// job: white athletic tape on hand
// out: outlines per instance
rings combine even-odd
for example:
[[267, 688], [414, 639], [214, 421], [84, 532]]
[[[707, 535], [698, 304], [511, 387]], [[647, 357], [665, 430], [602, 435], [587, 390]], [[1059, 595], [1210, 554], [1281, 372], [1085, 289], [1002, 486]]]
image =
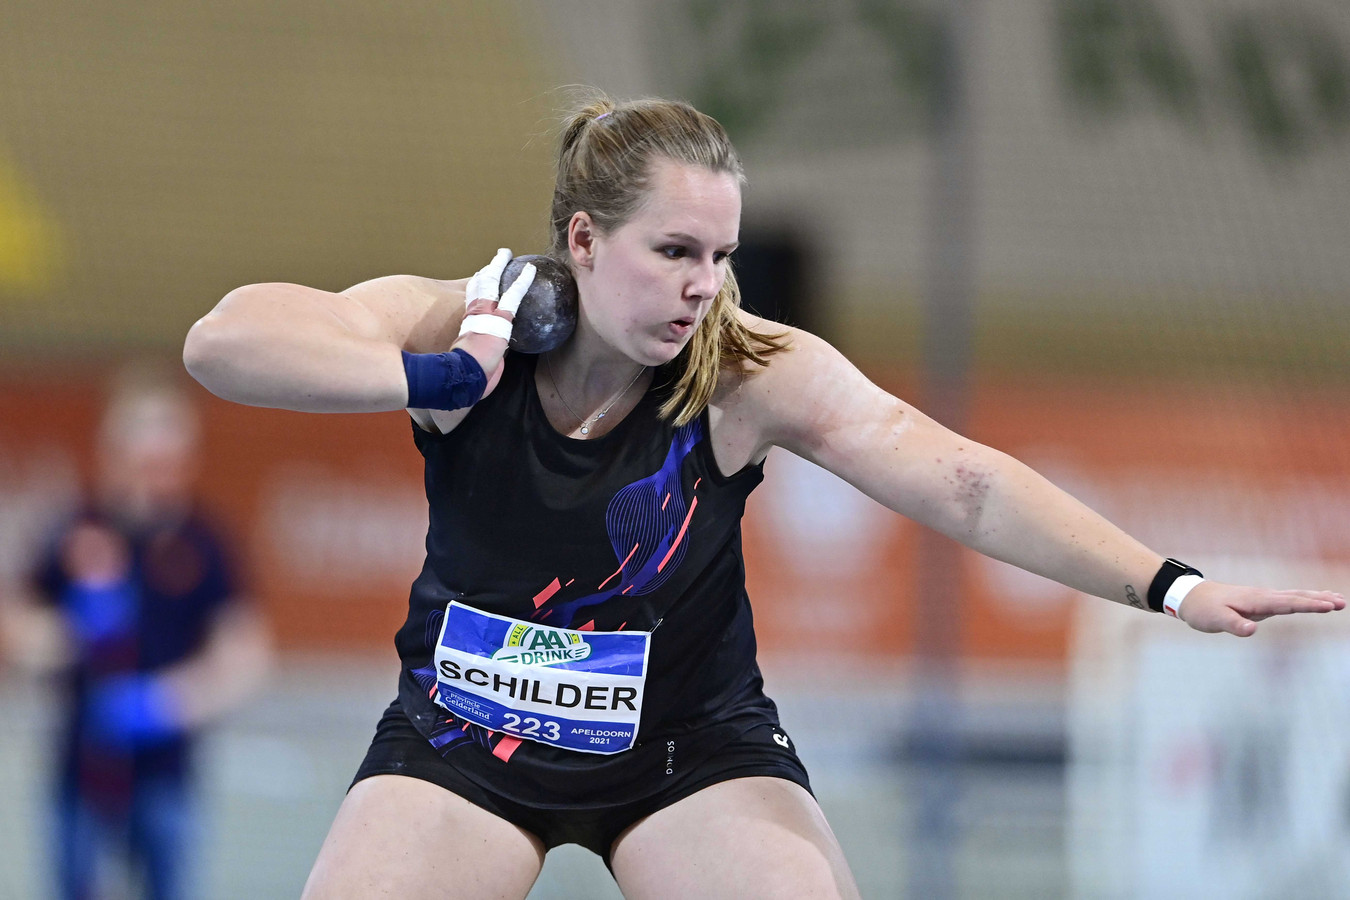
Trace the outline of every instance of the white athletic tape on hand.
[[491, 314], [476, 314], [465, 317], [459, 333], [461, 337], [470, 333], [486, 334], [509, 341], [512, 331], [512, 323], [501, 317]]
[[501, 296], [498, 305], [500, 311], [515, 314], [534, 279], [537, 271], [533, 264], [526, 263], [523, 267], [521, 272]]
[[512, 257], [512, 252], [506, 248], [501, 248], [489, 263], [469, 278], [465, 290], [465, 298], [466, 306], [476, 300], [497, 301], [499, 294], [499, 284], [502, 273]]
[[506, 248], [500, 248], [490, 263], [481, 270], [482, 281], [478, 298], [494, 301], [498, 300], [501, 275], [513, 256], [511, 250]]
[[471, 303], [478, 293], [478, 286], [481, 281], [480, 276], [481, 272], [475, 272], [468, 280], [465, 287], [465, 303], [466, 307]]
[[1183, 600], [1195, 587], [1204, 581], [1203, 577], [1198, 575], [1184, 575], [1177, 578], [1166, 592], [1163, 602], [1163, 609], [1165, 613], [1179, 618], [1179, 612]]

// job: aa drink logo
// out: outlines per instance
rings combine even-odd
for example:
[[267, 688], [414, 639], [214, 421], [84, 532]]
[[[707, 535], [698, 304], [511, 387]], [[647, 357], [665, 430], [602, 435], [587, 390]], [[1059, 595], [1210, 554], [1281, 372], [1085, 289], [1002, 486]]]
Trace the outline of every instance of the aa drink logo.
[[501, 648], [493, 652], [491, 659], [527, 665], [544, 666], [560, 663], [584, 660], [590, 656], [592, 649], [579, 633], [553, 627], [517, 623], [509, 629]]

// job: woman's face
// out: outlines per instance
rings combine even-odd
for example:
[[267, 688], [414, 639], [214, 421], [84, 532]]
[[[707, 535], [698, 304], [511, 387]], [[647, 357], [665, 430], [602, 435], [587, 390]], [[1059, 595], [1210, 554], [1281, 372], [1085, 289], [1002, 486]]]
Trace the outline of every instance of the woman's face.
[[605, 344], [646, 365], [661, 365], [676, 357], [707, 314], [727, 275], [729, 253], [737, 247], [741, 207], [740, 187], [734, 175], [660, 159], [653, 166], [650, 191], [646, 201], [630, 219], [612, 232], [592, 234], [588, 260], [579, 260], [576, 270], [581, 299], [581, 317]]

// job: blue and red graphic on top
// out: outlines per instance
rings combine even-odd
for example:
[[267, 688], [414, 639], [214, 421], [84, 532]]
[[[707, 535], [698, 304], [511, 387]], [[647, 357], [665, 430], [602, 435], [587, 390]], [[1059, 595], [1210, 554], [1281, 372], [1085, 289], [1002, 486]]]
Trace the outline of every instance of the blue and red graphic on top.
[[701, 420], [697, 419], [675, 430], [669, 450], [661, 467], [651, 475], [625, 486], [615, 493], [606, 511], [606, 530], [620, 567], [601, 583], [597, 592], [544, 608], [552, 592], [547, 591], [536, 597], [537, 613], [531, 618], [540, 619], [547, 617], [559, 624], [574, 622], [578, 611], [621, 595], [638, 596], [652, 592], [666, 582], [683, 560], [687, 549], [686, 533], [698, 501], [696, 496], [686, 502], [681, 483], [681, 472], [684, 461], [704, 435]]

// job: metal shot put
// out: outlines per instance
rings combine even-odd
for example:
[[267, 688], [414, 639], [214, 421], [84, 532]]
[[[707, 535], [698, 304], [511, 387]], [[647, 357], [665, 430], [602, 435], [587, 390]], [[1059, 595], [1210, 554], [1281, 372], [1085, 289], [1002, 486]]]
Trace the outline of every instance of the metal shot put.
[[536, 354], [548, 352], [562, 345], [573, 333], [577, 320], [577, 288], [571, 273], [563, 263], [545, 255], [523, 255], [514, 257], [507, 265], [500, 280], [500, 290], [504, 292], [520, 275], [526, 264], [535, 266], [535, 276], [524, 296], [514, 318], [509, 347], [521, 353]]

